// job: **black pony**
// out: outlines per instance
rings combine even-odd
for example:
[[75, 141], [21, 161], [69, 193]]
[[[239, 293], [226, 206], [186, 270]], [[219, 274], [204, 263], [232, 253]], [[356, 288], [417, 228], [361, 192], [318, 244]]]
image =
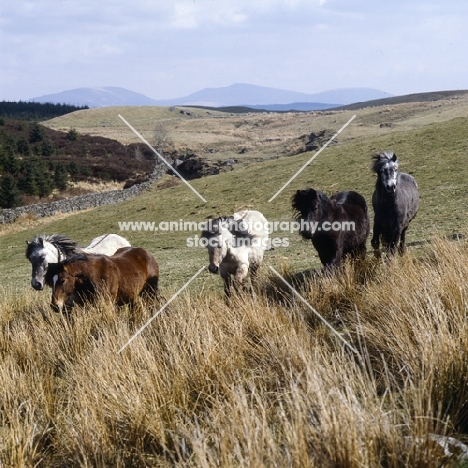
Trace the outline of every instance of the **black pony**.
[[418, 187], [414, 178], [410, 175], [398, 172], [398, 158], [393, 152], [383, 152], [373, 156], [372, 171], [378, 174], [375, 190], [372, 197], [372, 203], [375, 216], [371, 244], [378, 256], [380, 252], [380, 237], [389, 254], [394, 254], [397, 246], [400, 254], [405, 252], [405, 237], [409, 224], [418, 211], [419, 201]]
[[346, 254], [350, 254], [354, 257], [358, 256], [365, 257], [366, 249], [366, 241], [369, 234], [370, 226], [366, 201], [363, 196], [353, 191], [338, 192], [329, 199], [323, 192], [309, 188], [303, 190], [298, 190], [292, 198], [292, 206], [295, 213], [295, 220], [301, 223], [300, 230], [301, 236], [306, 239], [311, 239], [323, 265], [327, 267], [337, 266]]

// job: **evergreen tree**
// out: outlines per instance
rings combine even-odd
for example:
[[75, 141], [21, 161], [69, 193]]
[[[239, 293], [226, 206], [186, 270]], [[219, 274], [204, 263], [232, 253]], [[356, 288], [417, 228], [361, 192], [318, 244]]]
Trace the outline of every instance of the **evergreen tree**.
[[79, 168], [76, 162], [75, 161], [71, 161], [68, 165], [68, 171], [70, 174], [72, 178], [72, 180], [75, 180], [75, 178], [79, 171]]
[[5, 164], [7, 159], [7, 148], [3, 145], [0, 144], [0, 173], [5, 172], [6, 172], [5, 168]]
[[39, 184], [37, 183], [38, 175], [38, 171], [37, 166], [32, 158], [26, 166], [24, 172], [20, 178], [18, 184], [20, 190], [27, 195], [39, 195]]
[[3, 144], [4, 148], [13, 152], [17, 152], [17, 139], [13, 134], [5, 133], [7, 134], [2, 134]]
[[53, 181], [49, 172], [42, 170], [41, 170], [38, 175], [39, 176], [38, 181], [39, 192], [38, 194], [41, 198], [46, 197], [52, 193], [54, 186]]
[[81, 165], [79, 168], [79, 174], [80, 174], [85, 177], [91, 177], [93, 174], [93, 172], [91, 168], [87, 165]]
[[22, 137], [18, 140], [17, 145], [17, 151], [22, 155], [26, 156], [30, 155], [31, 152], [29, 143], [28, 142], [24, 137]]
[[64, 164], [62, 163], [58, 163], [55, 169], [54, 176], [54, 184], [57, 189], [62, 190], [66, 190], [68, 186], [68, 172]]
[[42, 143], [41, 152], [42, 156], [49, 156], [53, 155], [54, 151], [54, 147], [50, 141], [44, 139]]
[[14, 176], [18, 175], [20, 171], [21, 167], [21, 160], [15, 156], [15, 155], [11, 148], [7, 148], [5, 158], [4, 156], [3, 165], [4, 171], [9, 173]]
[[26, 194], [42, 197], [48, 196], [53, 191], [53, 182], [44, 160], [34, 156], [34, 157], [29, 158], [22, 176], [19, 182], [19, 189]]
[[1, 177], [0, 182], [0, 208], [13, 208], [21, 205], [22, 201], [21, 194], [18, 189], [16, 185], [15, 177], [7, 172]]
[[39, 169], [36, 158], [31, 158], [28, 162], [25, 169], [23, 174], [19, 181], [19, 187], [22, 192], [28, 195], [39, 195], [39, 185], [38, 181], [39, 177]]
[[31, 143], [35, 143], [43, 141], [45, 136], [44, 130], [42, 126], [40, 126], [37, 122], [35, 123], [34, 123], [30, 130], [29, 137], [29, 142]]
[[71, 141], [77, 141], [79, 138], [79, 134], [76, 129], [72, 128], [67, 132], [67, 139]]

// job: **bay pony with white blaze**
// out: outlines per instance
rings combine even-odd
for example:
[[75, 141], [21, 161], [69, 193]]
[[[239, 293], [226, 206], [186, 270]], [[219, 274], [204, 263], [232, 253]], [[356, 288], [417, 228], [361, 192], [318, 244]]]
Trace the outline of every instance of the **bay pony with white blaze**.
[[94, 300], [101, 294], [109, 298], [115, 305], [131, 304], [135, 302], [139, 296], [146, 295], [154, 298], [158, 297], [159, 266], [154, 257], [143, 248], [126, 247], [117, 250], [112, 256], [93, 254], [77, 254], [60, 263], [51, 265], [45, 280], [52, 288], [52, 307], [58, 311], [70, 310], [74, 305], [83, 305]]

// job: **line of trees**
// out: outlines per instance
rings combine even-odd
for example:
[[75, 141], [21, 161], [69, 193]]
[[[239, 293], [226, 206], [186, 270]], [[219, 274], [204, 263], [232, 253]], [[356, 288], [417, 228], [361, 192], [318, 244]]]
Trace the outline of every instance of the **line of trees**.
[[28, 102], [18, 101], [20, 102], [2, 101], [0, 103], [0, 117], [10, 119], [33, 120], [39, 121], [49, 119], [56, 117], [79, 110], [88, 109], [88, 106], [77, 106], [66, 104]]

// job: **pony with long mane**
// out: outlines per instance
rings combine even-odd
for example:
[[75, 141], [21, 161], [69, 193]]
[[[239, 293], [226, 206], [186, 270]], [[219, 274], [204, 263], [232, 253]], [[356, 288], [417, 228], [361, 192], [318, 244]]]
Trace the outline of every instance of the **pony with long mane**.
[[149, 252], [141, 248], [125, 247], [117, 250], [112, 256], [82, 253], [74, 255], [59, 263], [50, 265], [46, 277], [47, 284], [52, 287], [52, 307], [58, 311], [72, 308], [74, 304], [83, 305], [87, 302], [92, 302], [99, 294], [103, 294], [117, 305], [132, 303], [140, 296], [147, 294], [151, 297], [157, 297], [158, 293], [159, 267], [157, 261]]
[[353, 191], [338, 192], [329, 198], [321, 191], [308, 188], [304, 190], [299, 190], [292, 196], [292, 206], [296, 221], [301, 222], [300, 235], [305, 239], [311, 240], [318, 253], [322, 264], [327, 268], [339, 265], [345, 255], [349, 254], [354, 257], [364, 258], [366, 253], [366, 242], [370, 228], [367, 205], [363, 196]]
[[201, 235], [208, 249], [209, 259], [209, 271], [216, 274], [218, 271], [224, 282], [224, 290], [227, 297], [231, 295], [232, 288], [238, 291], [249, 272], [252, 286], [256, 287], [258, 276], [258, 270], [263, 260], [264, 252], [268, 246], [268, 222], [261, 212], [253, 210], [245, 210], [236, 213], [232, 216], [222, 217], [208, 221]]
[[372, 202], [374, 213], [373, 237], [370, 242], [376, 254], [380, 256], [380, 238], [386, 248], [387, 253], [394, 254], [398, 245], [399, 254], [404, 254], [406, 233], [410, 223], [416, 215], [419, 205], [419, 199], [418, 186], [414, 178], [409, 174], [398, 172], [399, 160], [394, 152], [383, 152], [373, 156], [372, 171], [378, 175], [372, 198]]
[[26, 255], [32, 266], [31, 286], [37, 290], [43, 290], [45, 277], [49, 265], [61, 262], [69, 257], [79, 253], [90, 253], [108, 255], [112, 255], [120, 248], [125, 247], [129, 247], [130, 243], [124, 238], [115, 234], [107, 234], [94, 238], [86, 248], [78, 248], [76, 242], [67, 236], [59, 234], [51, 235], [36, 235], [32, 241], [27, 241]]

